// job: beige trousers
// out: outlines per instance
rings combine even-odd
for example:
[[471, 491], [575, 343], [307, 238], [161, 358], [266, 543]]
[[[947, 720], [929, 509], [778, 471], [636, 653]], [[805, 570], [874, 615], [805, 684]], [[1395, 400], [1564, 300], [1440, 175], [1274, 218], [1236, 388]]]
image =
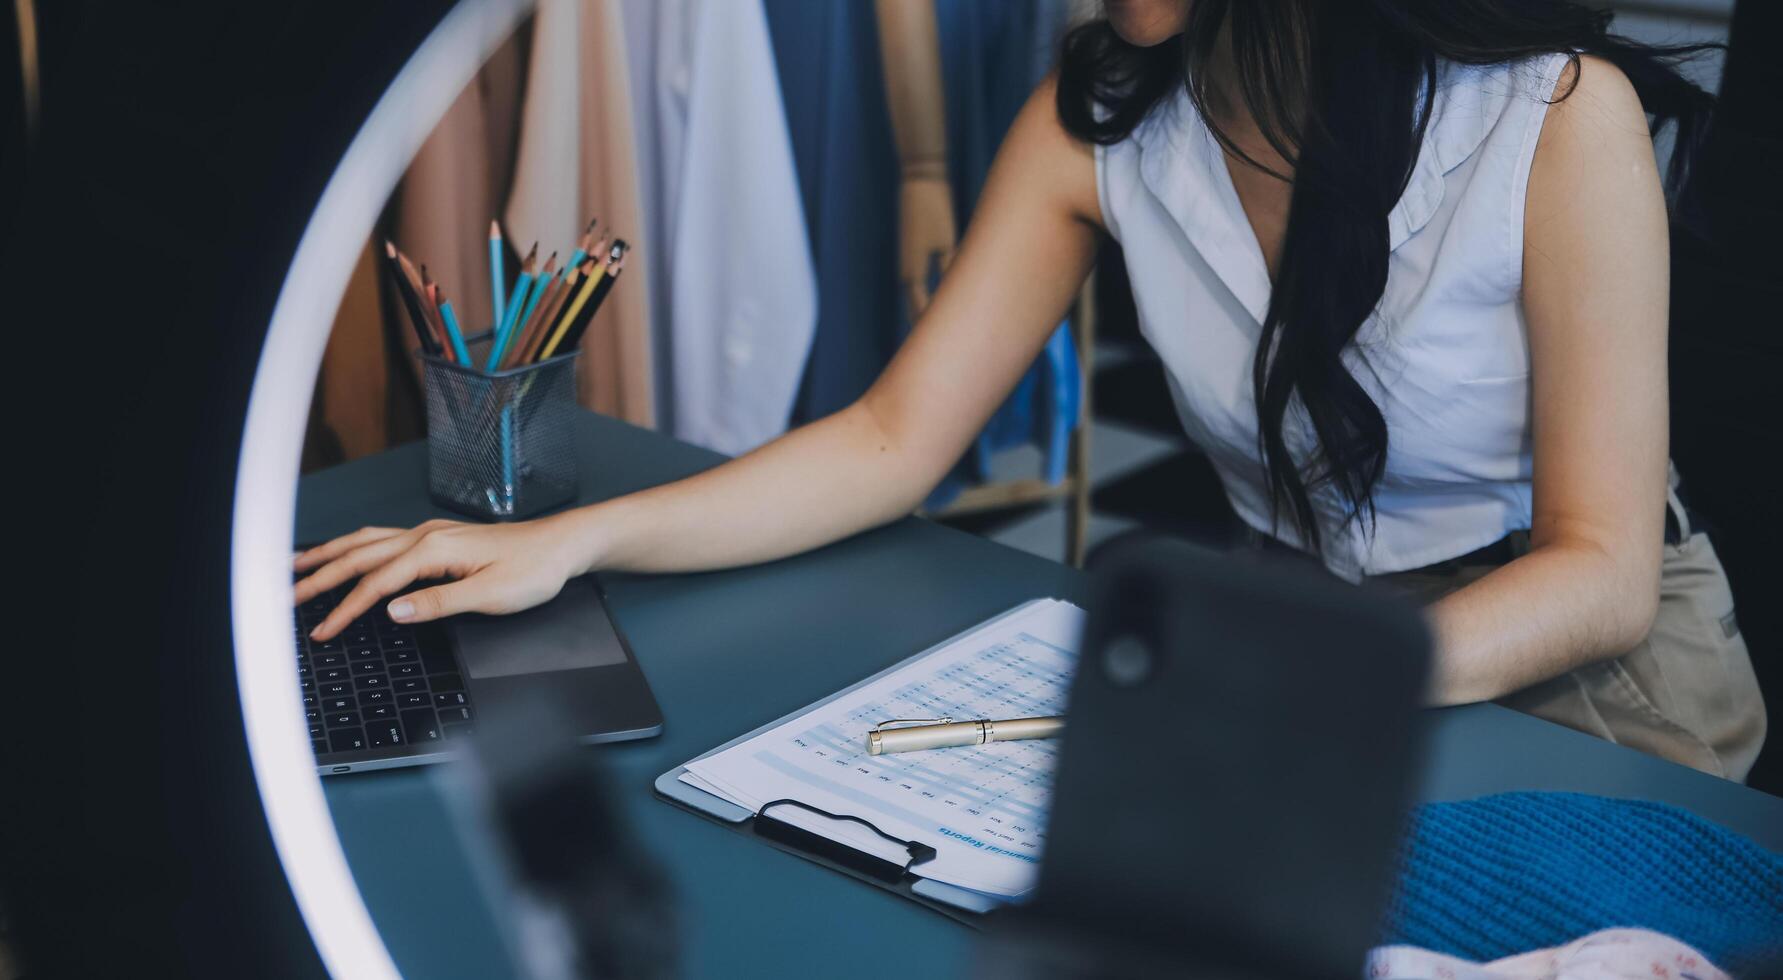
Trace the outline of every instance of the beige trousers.
[[[1745, 643], [1739, 631], [1727, 577], [1706, 533], [1693, 532], [1674, 492], [1670, 504], [1681, 532], [1679, 543], [1664, 547], [1660, 602], [1652, 629], [1640, 644], [1619, 657], [1583, 667], [1499, 699], [1507, 707], [1735, 781], [1744, 781], [1761, 747], [1766, 729], [1766, 713]], [[1371, 580], [1426, 603], [1484, 577], [1496, 564], [1468, 564], [1465, 558], [1433, 568], [1382, 576]], [[1529, 550], [1528, 532], [1517, 532], [1511, 539], [1513, 557]]]

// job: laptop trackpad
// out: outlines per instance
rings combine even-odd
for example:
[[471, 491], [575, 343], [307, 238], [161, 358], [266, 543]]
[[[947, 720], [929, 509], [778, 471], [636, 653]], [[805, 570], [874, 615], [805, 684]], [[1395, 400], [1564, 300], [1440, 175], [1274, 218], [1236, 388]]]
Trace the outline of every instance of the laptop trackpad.
[[471, 678], [490, 678], [613, 665], [624, 662], [627, 657], [594, 585], [586, 579], [571, 580], [556, 598], [538, 607], [511, 616], [495, 617], [472, 615], [458, 617], [451, 623], [460, 654]]

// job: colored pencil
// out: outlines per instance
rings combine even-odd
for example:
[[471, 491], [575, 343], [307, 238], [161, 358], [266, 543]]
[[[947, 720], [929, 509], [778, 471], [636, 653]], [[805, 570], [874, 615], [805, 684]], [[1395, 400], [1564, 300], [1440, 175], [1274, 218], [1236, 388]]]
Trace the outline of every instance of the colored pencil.
[[429, 353], [438, 353], [431, 329], [421, 308], [421, 304], [398, 261], [397, 252], [393, 244], [386, 240], [385, 247], [387, 268], [400, 296], [422, 349]]
[[500, 367], [504, 370], [515, 367], [524, 362], [526, 352], [533, 348], [542, 323], [549, 321], [553, 312], [560, 307], [559, 298], [564, 292], [566, 277], [560, 275], [553, 277], [546, 287], [543, 297], [522, 327], [514, 342], [509, 345], [509, 349]]
[[553, 355], [570, 326], [586, 304], [602, 274], [606, 266], [595, 267], [593, 257], [585, 261], [586, 277], [576, 293], [574, 301], [568, 306], [549, 337], [545, 342], [536, 359], [537, 363], [547, 360]]
[[[537, 357], [538, 351], [565, 323], [565, 311], [578, 297], [574, 290], [565, 294], [562, 304], [546, 323], [541, 325], [538, 341], [527, 360], [532, 361]], [[601, 264], [600, 256], [608, 251], [610, 240], [609, 236], [603, 235], [592, 251], [576, 268], [579, 275], [578, 283], [585, 284], [587, 279]]]
[[425, 299], [425, 310], [429, 315], [429, 321], [434, 330], [436, 340], [448, 357], [453, 356], [448, 334], [445, 328], [443, 317], [440, 313], [440, 291], [437, 283], [432, 280], [425, 265], [421, 265], [419, 272]]
[[581, 266], [568, 270], [555, 297], [533, 326], [532, 334], [516, 363], [524, 364], [534, 362], [541, 347], [556, 325], [564, 309], [572, 300], [584, 276], [589, 260], [585, 259]]
[[506, 504], [505, 510], [511, 511], [516, 492], [513, 425], [513, 402], [503, 405], [500, 415], [500, 451], [503, 476], [503, 499]]
[[529, 302], [521, 322], [521, 328], [526, 331], [536, 322], [544, 311], [545, 303], [562, 283], [567, 267], [558, 267], [555, 252], [542, 272], [540, 280], [534, 285], [535, 297]]
[[531, 289], [526, 304], [522, 309], [517, 323], [514, 329], [516, 334], [525, 327], [533, 315], [544, 293], [557, 273], [557, 253], [553, 252], [543, 266]]
[[498, 223], [493, 219], [490, 224], [489, 243], [489, 255], [492, 291], [492, 313], [490, 321], [492, 329], [497, 325], [505, 309], [505, 288], [502, 257], [503, 241]]
[[443, 339], [444, 333], [443, 328], [438, 321], [437, 312], [425, 301], [426, 291], [420, 274], [415, 266], [399, 248], [396, 252], [396, 258], [418, 299], [421, 303], [425, 322], [435, 339], [435, 354], [444, 350]]
[[624, 262], [622, 257], [611, 265], [607, 273], [597, 285], [587, 305], [576, 323], [572, 325], [560, 346], [565, 352], [577, 349], [585, 332], [614, 286], [619, 275], [623, 270]]
[[494, 371], [511, 340], [514, 326], [527, 299], [534, 277], [537, 247], [536, 242], [523, 262], [512, 292], [508, 298], [506, 308], [501, 318], [486, 359], [485, 371]]
[[577, 242], [577, 246], [565, 267], [567, 269], [573, 269], [579, 267], [583, 259], [587, 257], [592, 243], [592, 235], [598, 219], [591, 218]]
[[572, 335], [581, 341], [581, 331], [588, 329], [588, 317], [594, 316], [594, 292], [606, 279], [606, 274], [620, 258], [626, 257], [626, 249], [632, 248], [623, 239], [613, 242], [613, 247], [601, 266], [576, 295], [576, 304], [563, 317], [563, 323], [559, 324], [555, 334], [538, 353], [538, 360], [546, 360], [560, 351], [567, 353], [577, 348], [564, 343]]
[[462, 332], [451, 304], [442, 293], [439, 306], [451, 345], [457, 360], [466, 367], [474, 366], [471, 356], [464, 341]]
[[530, 364], [536, 359], [537, 353], [554, 328], [568, 304], [572, 301], [586, 274], [586, 258], [581, 266], [568, 270], [549, 307], [540, 311], [527, 342], [518, 359], [518, 364]]
[[[488, 351], [480, 359], [483, 372], [507, 371], [528, 364], [539, 363], [576, 350], [622, 273], [630, 244], [609, 234], [595, 238], [598, 219], [589, 219], [567, 263], [560, 267], [554, 251], [539, 265], [537, 242], [527, 252], [511, 285], [503, 281], [505, 240], [498, 220], [491, 220], [489, 234], [493, 308]], [[459, 315], [425, 265], [419, 267], [389, 241], [385, 241], [386, 263], [423, 351], [476, 368]]]

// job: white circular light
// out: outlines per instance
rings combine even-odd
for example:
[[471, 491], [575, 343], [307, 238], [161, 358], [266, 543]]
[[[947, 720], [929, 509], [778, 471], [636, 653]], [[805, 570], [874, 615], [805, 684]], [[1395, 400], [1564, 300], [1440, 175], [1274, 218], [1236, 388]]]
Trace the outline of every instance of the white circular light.
[[247, 741], [264, 812], [287, 879], [325, 967], [336, 977], [381, 978], [400, 976], [353, 882], [322, 791], [291, 666], [292, 591], [290, 561], [300, 456], [312, 392], [332, 323], [352, 269], [390, 194], [431, 130], [490, 55], [502, 44], [532, 5], [530, 0], [461, 0], [425, 39], [372, 110], [330, 179], [302, 237], [275, 306], [250, 395], [237, 478], [231, 545], [231, 606], [236, 669]]

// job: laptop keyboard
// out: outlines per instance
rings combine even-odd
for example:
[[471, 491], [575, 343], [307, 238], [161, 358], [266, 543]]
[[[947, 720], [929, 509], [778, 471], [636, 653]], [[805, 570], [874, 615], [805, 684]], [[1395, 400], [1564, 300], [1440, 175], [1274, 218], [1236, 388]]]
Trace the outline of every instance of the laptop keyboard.
[[297, 606], [295, 627], [298, 669], [313, 748], [317, 754], [425, 745], [471, 733], [475, 715], [444, 629], [437, 624], [401, 625], [388, 618], [381, 603], [327, 642], [316, 642], [307, 635], [344, 597], [349, 588], [344, 586]]

